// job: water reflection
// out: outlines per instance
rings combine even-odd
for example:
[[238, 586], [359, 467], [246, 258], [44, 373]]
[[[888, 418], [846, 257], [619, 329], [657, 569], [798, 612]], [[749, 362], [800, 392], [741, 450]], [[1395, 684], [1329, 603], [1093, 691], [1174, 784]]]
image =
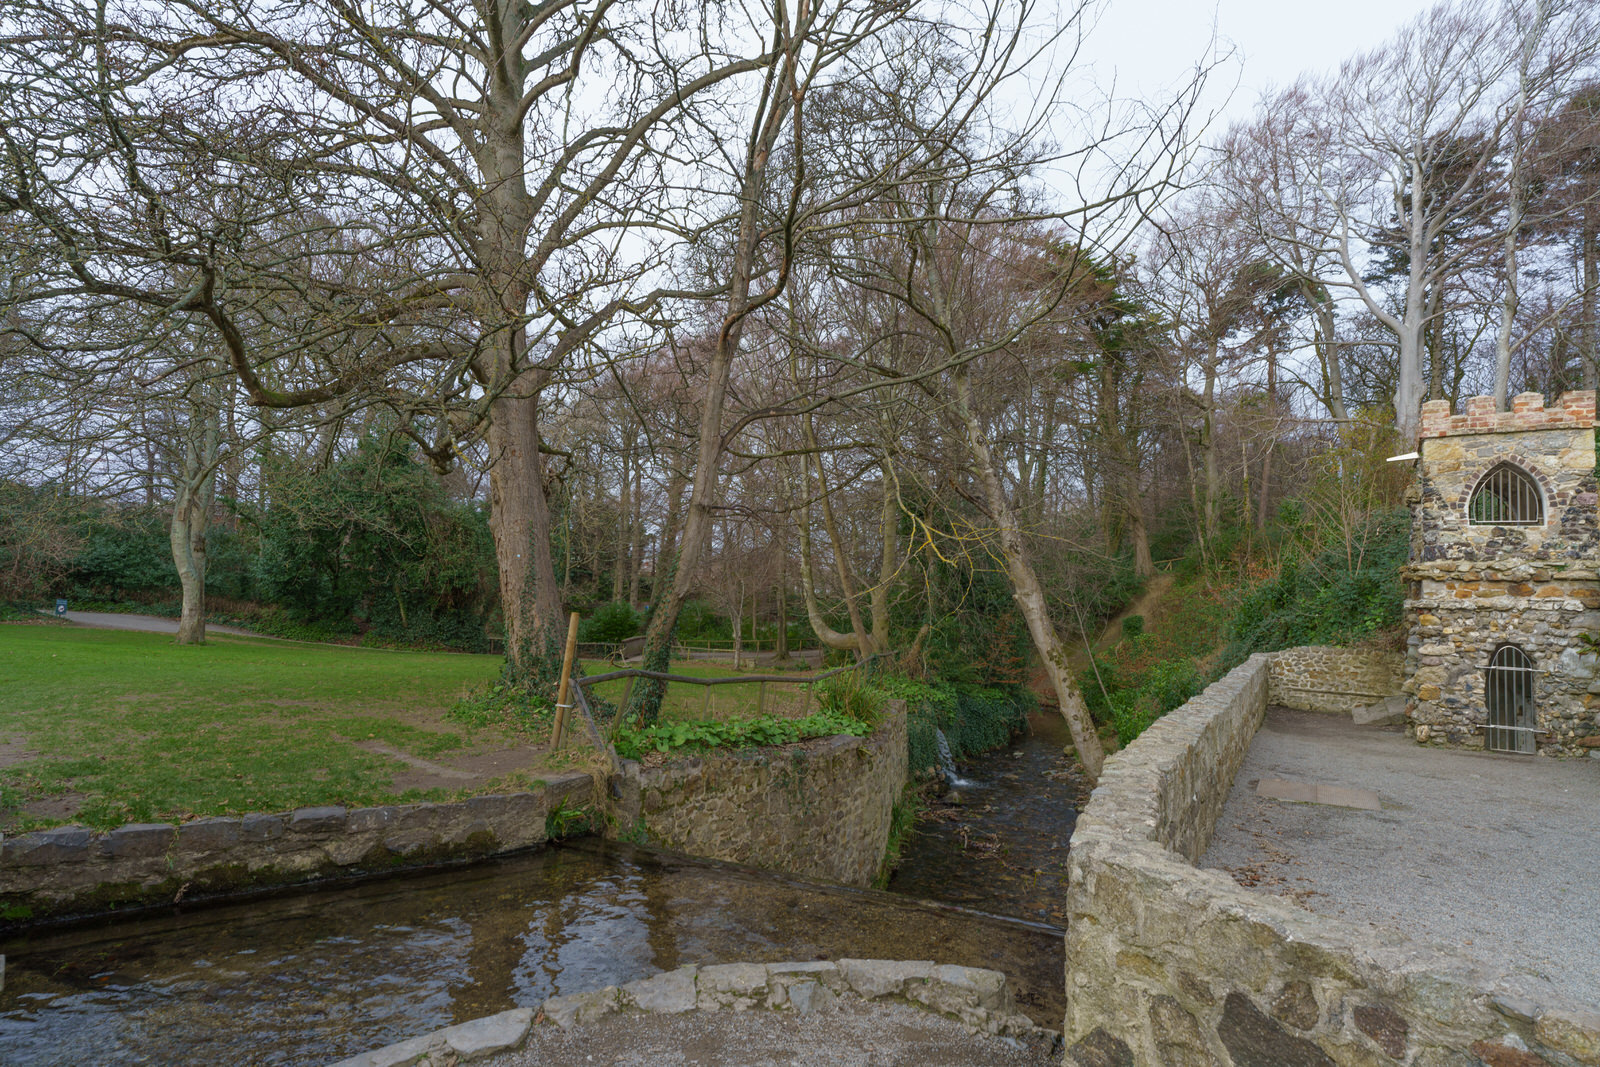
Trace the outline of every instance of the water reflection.
[[0, 995], [0, 1064], [184, 1064], [325, 1062], [447, 1025], [569, 992], [629, 981], [683, 964], [861, 956], [936, 960], [1002, 969], [1018, 981], [1021, 1006], [1045, 1025], [1058, 1026], [1062, 1014], [1060, 936], [1052, 931], [917, 903], [886, 894], [823, 887], [644, 850], [584, 844], [476, 866], [93, 927], [33, 934], [0, 943], [7, 960], [6, 987]]

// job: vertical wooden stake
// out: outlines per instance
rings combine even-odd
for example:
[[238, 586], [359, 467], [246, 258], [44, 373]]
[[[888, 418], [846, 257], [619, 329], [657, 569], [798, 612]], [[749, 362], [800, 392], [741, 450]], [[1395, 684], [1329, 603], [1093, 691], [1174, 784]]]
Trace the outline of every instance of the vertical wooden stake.
[[551, 746], [551, 752], [560, 748], [570, 702], [571, 673], [575, 655], [579, 622], [579, 613], [573, 612], [570, 617], [564, 653]]

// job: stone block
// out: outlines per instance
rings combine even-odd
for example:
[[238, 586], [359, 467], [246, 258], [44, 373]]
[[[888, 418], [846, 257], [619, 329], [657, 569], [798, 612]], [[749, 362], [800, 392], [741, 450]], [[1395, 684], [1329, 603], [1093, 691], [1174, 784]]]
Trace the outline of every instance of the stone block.
[[263, 843], [281, 838], [285, 832], [285, 821], [281, 816], [262, 814], [250, 814], [242, 817], [240, 821], [240, 832], [243, 840], [250, 843]]
[[640, 1010], [654, 1014], [676, 1014], [691, 1011], [696, 1007], [696, 966], [692, 965], [629, 983], [620, 988], [625, 1003], [630, 1003]]
[[833, 1008], [837, 999], [834, 993], [819, 982], [807, 980], [787, 987], [787, 1002], [794, 1011], [800, 1014], [808, 1014], [827, 1011]]
[[909, 982], [926, 983], [932, 979], [935, 965], [929, 961], [902, 961], [843, 959], [838, 962], [840, 974], [852, 990], [865, 999], [873, 999], [884, 996], [903, 996]]
[[127, 824], [111, 831], [102, 839], [101, 848], [105, 855], [118, 859], [150, 859], [164, 856], [175, 839], [176, 827], [170, 824], [151, 824]]
[[230, 848], [239, 843], [242, 838], [241, 819], [229, 817], [216, 817], [201, 819], [180, 825], [177, 830], [177, 842], [179, 850], [200, 853]]
[[1568, 1056], [1587, 1067], [1600, 1066], [1600, 1014], [1551, 1011], [1540, 1016], [1535, 1027], [1535, 1036], [1538, 1041], [1552, 1050]]
[[1319, 1009], [1312, 989], [1309, 983], [1299, 978], [1286, 983], [1270, 1006], [1270, 1014], [1275, 1018], [1305, 1032], [1311, 1030], [1319, 1021]]
[[1102, 1028], [1096, 1028], [1066, 1050], [1066, 1062], [1074, 1067], [1136, 1067], [1132, 1052], [1126, 1043]]
[[767, 973], [764, 964], [738, 963], [700, 967], [696, 978], [697, 1006], [703, 1009], [731, 1008], [743, 1010], [765, 1002], [768, 994]]
[[1295, 1036], [1260, 1010], [1247, 996], [1236, 991], [1228, 994], [1224, 1002], [1224, 1011], [1215, 1031], [1237, 1067], [1336, 1067], [1335, 1061], [1311, 1041]]
[[292, 832], [304, 834], [334, 832], [344, 829], [347, 821], [347, 810], [341, 806], [316, 806], [297, 809], [290, 815], [289, 828]]
[[1495, 1043], [1484, 1039], [1474, 1043], [1471, 1047], [1471, 1053], [1489, 1067], [1552, 1067], [1549, 1061], [1521, 1046], [1521, 1041], [1509, 1037]]
[[470, 1061], [521, 1047], [529, 1031], [533, 1013], [531, 1009], [522, 1008], [510, 1010], [450, 1027], [438, 1034], [447, 1048], [463, 1061]]
[[40, 866], [82, 862], [88, 858], [95, 835], [91, 830], [80, 826], [64, 826], [34, 832], [6, 839], [0, 852], [5, 866]]
[[1398, 1060], [1404, 1057], [1407, 1047], [1409, 1035], [1409, 1025], [1407, 1020], [1384, 1005], [1357, 1005], [1352, 1013], [1358, 1029], [1370, 1038], [1390, 1057]]
[[382, 806], [350, 810], [345, 826], [350, 832], [359, 833], [384, 830], [396, 824], [400, 817], [400, 808], [396, 806]]
[[430, 829], [403, 830], [385, 835], [382, 846], [393, 854], [405, 856], [436, 847], [440, 842], [439, 835]]
[[585, 1024], [620, 1010], [621, 1006], [620, 990], [615, 986], [607, 986], [600, 990], [549, 998], [542, 1007], [545, 1017], [563, 1029], [567, 1029], [576, 1024]]

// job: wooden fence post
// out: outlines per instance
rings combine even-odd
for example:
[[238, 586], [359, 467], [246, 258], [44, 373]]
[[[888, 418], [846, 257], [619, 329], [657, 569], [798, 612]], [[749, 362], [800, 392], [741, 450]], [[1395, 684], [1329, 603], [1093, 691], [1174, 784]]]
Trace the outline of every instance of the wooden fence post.
[[551, 746], [551, 752], [556, 751], [560, 747], [570, 702], [571, 673], [576, 651], [577, 635], [580, 615], [574, 611], [570, 617], [564, 653]]

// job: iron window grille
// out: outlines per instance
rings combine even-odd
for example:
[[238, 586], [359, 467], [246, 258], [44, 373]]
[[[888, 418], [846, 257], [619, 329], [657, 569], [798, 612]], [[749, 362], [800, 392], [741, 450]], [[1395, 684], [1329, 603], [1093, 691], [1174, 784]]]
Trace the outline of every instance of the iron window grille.
[[1545, 519], [1542, 494], [1536, 481], [1524, 471], [1510, 463], [1501, 463], [1494, 467], [1481, 479], [1471, 495], [1468, 507], [1468, 525], [1525, 526], [1542, 525]]
[[1485, 746], [1492, 751], [1531, 753], [1536, 752], [1536, 734], [1541, 733], [1536, 726], [1535, 682], [1538, 672], [1529, 656], [1515, 645], [1504, 645], [1495, 651], [1486, 672], [1486, 706], [1488, 721], [1485, 730]]

